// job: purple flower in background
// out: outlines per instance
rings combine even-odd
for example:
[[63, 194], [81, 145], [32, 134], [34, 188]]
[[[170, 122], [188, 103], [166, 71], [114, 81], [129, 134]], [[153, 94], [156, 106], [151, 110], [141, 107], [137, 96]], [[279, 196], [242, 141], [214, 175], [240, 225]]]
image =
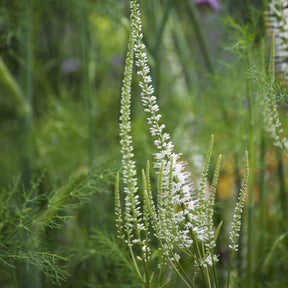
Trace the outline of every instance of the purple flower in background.
[[110, 63], [114, 66], [122, 66], [123, 64], [123, 58], [122, 60], [121, 56], [114, 55], [114, 57], [113, 55], [110, 59]]
[[194, 0], [195, 4], [199, 6], [208, 6], [216, 11], [219, 11], [220, 9], [220, 5], [217, 0]]
[[69, 59], [65, 61], [61, 64], [61, 68], [62, 72], [69, 74], [75, 73], [78, 69], [79, 71], [80, 65], [80, 61], [76, 59], [70, 58], [72, 59]]

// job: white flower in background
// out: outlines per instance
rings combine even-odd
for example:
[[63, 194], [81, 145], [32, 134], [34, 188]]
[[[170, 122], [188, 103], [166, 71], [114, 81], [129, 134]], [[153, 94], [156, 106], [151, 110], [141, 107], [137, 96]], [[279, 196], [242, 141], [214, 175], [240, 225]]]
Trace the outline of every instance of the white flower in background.
[[266, 16], [265, 21], [267, 28], [268, 34], [270, 37], [271, 46], [270, 73], [270, 77], [272, 84], [271, 88], [269, 85], [267, 96], [263, 98], [263, 112], [264, 126], [266, 130], [270, 135], [273, 140], [273, 144], [287, 152], [287, 139], [283, 135], [283, 131], [278, 109], [277, 104], [277, 99], [274, 87], [272, 86], [277, 85], [277, 81], [280, 80], [280, 83], [287, 82], [288, 72], [288, 1], [278, 0], [272, 0], [268, 6], [268, 10], [264, 12]]
[[268, 9], [265, 13], [266, 17], [265, 21], [267, 28], [268, 33], [271, 38], [274, 38], [274, 43], [271, 44], [275, 46], [274, 62], [276, 75], [280, 75], [280, 77], [287, 78], [288, 74], [288, 65], [287, 61], [288, 55], [288, 1], [282, 0], [273, 0], [268, 4]]
[[280, 119], [277, 105], [276, 101], [275, 96], [272, 92], [270, 96], [268, 96], [264, 97], [263, 102], [264, 127], [269, 134], [273, 141], [274, 146], [278, 147], [282, 149], [286, 150], [287, 141], [286, 137], [282, 137], [284, 130], [282, 129], [282, 125]]

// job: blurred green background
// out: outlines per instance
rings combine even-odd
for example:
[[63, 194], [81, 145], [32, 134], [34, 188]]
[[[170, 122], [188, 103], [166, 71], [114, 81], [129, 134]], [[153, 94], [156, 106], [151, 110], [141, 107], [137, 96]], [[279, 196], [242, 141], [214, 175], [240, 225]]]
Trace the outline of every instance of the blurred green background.
[[[121, 168], [118, 128], [121, 86], [129, 29], [129, 3], [125, 0], [0, 0], [0, 54], [2, 61], [0, 74], [0, 187], [11, 187], [18, 175], [22, 186], [29, 190], [33, 179], [42, 175], [38, 193], [45, 195], [69, 182], [74, 177], [96, 177], [95, 192], [86, 205], [73, 213], [74, 219], [68, 220], [61, 230], [47, 229], [41, 239], [53, 250], [64, 251], [65, 255], [73, 255], [67, 269], [70, 274], [67, 280], [53, 285], [46, 276], [39, 274], [19, 273], [19, 267], [11, 270], [4, 262], [0, 269], [0, 287], [137, 287], [132, 271], [123, 264], [123, 259], [115, 257], [118, 252], [114, 239], [114, 184], [116, 172]], [[259, 1], [221, 1], [221, 11], [215, 11], [210, 7], [194, 5], [193, 0], [140, 0], [143, 17], [144, 41], [147, 47], [153, 80], [164, 121], [178, 151], [183, 153], [193, 172], [192, 176], [197, 184], [211, 134], [215, 135], [214, 162], [220, 152], [225, 158], [218, 187], [217, 217], [225, 219], [231, 217], [230, 205], [239, 189], [244, 151], [249, 149], [249, 122], [247, 98], [247, 84], [254, 95], [254, 121], [253, 139], [255, 146], [255, 170], [253, 220], [256, 228], [253, 239], [253, 277], [259, 285], [254, 287], [287, 287], [288, 252], [287, 247], [286, 177], [287, 157], [282, 155], [282, 151], [273, 148], [272, 142], [263, 131], [261, 121], [261, 107], [257, 87], [247, 83], [249, 69], [261, 66], [261, 39], [266, 38], [262, 14], [265, 2]], [[145, 167], [147, 158], [153, 162], [153, 141], [149, 135], [136, 83], [134, 83], [132, 104], [133, 130], [136, 160], [139, 169]], [[228, 227], [224, 225], [223, 234], [219, 241], [220, 267], [228, 264], [225, 259]], [[245, 279], [245, 260], [247, 256], [244, 251], [239, 257], [236, 268]], [[287, 108], [283, 102], [280, 107], [283, 126], [287, 127], [285, 115]], [[108, 234], [116, 250], [106, 248], [107, 240], [101, 233]], [[249, 63], [245, 57], [247, 50], [252, 55]], [[173, 282], [170, 287], [181, 287]]]

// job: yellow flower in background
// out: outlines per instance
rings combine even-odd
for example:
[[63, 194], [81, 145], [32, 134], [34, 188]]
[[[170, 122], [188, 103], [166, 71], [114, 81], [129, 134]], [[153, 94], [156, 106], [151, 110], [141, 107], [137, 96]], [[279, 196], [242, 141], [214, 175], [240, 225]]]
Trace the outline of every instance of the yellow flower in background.
[[234, 169], [235, 165], [231, 160], [228, 160], [224, 162], [224, 163], [221, 170], [220, 177], [218, 182], [217, 193], [217, 197], [221, 200], [226, 200], [230, 198], [233, 194], [235, 190], [235, 184], [236, 182], [235, 173]]

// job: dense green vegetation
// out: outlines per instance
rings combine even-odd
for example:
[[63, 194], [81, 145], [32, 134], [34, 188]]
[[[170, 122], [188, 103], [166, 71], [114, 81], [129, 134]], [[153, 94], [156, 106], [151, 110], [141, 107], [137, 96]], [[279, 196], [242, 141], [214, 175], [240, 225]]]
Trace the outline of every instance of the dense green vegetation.
[[[130, 25], [130, 12], [129, 1], [123, 0], [45, 0], [0, 0], [0, 7], [0, 201], [0, 287], [142, 287], [126, 257], [116, 233], [114, 198], [116, 174], [122, 171], [119, 133], [120, 99]], [[220, 1], [220, 10], [204, 5], [197, 5], [191, 0], [151, 0], [140, 2], [144, 38], [153, 84], [164, 122], [177, 152], [182, 153], [195, 184], [199, 183], [211, 135], [215, 137], [213, 153], [207, 179], [207, 188], [212, 182], [218, 155], [222, 153], [222, 161], [217, 188], [214, 215], [215, 227], [223, 220], [216, 248], [218, 257], [217, 272], [220, 288], [226, 284], [230, 253], [228, 247], [230, 226], [236, 199], [240, 190], [246, 150], [249, 156], [249, 190], [242, 219], [238, 254], [234, 255], [230, 283], [230, 287], [288, 287], [287, 179], [287, 149], [285, 137], [287, 133], [287, 75], [281, 66], [286, 60], [281, 58], [288, 50], [277, 37], [277, 31], [286, 37], [281, 25], [271, 32], [267, 27], [280, 19], [285, 7], [274, 1]], [[145, 169], [147, 160], [153, 162], [155, 152], [140, 97], [139, 80], [135, 69], [132, 81], [132, 133], [139, 185], [140, 201], [144, 201], [142, 191], [141, 168]], [[185, 287], [173, 269], [168, 265], [165, 276], [167, 287]], [[275, 5], [279, 17], [268, 17], [269, 3]], [[151, 171], [151, 184], [157, 187], [157, 175]], [[182, 265], [189, 275], [189, 263], [184, 257]], [[195, 287], [202, 287], [200, 281]]]

